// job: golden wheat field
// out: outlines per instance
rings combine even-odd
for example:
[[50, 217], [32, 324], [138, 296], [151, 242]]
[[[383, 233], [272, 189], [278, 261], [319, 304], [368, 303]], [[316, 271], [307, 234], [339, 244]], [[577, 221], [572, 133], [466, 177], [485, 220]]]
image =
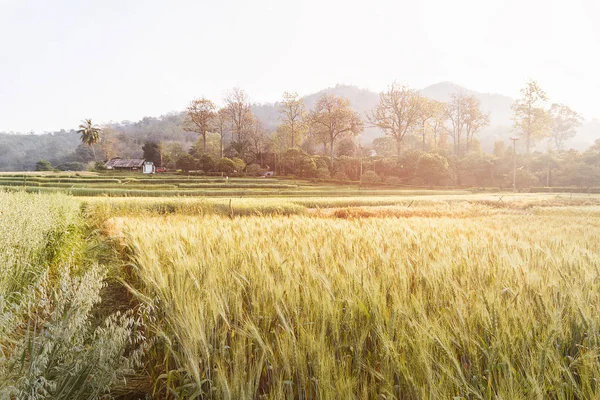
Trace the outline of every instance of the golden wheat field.
[[486, 200], [447, 204], [446, 200], [432, 198], [420, 205], [376, 205], [312, 210], [301, 215], [272, 215], [236, 217], [217, 215], [122, 216], [108, 221], [106, 228], [110, 235], [119, 235], [132, 262], [136, 295], [160, 311], [150, 326], [156, 336], [162, 338], [169, 355], [157, 387], [181, 398], [246, 399], [511, 399], [529, 398], [584, 399], [597, 397], [600, 389], [600, 316], [600, 211], [593, 198], [568, 205], [558, 197], [538, 198], [504, 207]]
[[595, 399], [600, 393], [600, 195], [505, 194], [239, 198], [80, 198], [59, 194], [35, 194], [0, 191], [0, 399], [262, 399]]

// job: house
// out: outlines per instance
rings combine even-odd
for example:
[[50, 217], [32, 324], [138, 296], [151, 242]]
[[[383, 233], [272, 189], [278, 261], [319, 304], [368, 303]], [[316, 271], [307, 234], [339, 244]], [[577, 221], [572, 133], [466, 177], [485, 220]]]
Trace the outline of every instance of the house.
[[138, 171], [143, 169], [146, 160], [142, 159], [124, 159], [117, 157], [118, 158], [113, 158], [106, 162], [105, 166], [107, 170], [126, 171]]
[[142, 173], [147, 174], [154, 174], [155, 172], [155, 167], [152, 161], [145, 161], [144, 160]]

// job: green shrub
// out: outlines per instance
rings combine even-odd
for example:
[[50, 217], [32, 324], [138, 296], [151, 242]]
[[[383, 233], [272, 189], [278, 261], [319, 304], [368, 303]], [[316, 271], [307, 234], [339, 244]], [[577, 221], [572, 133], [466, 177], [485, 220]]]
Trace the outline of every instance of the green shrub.
[[38, 171], [52, 171], [53, 169], [52, 165], [48, 161], [44, 160], [39, 160], [35, 165], [35, 170]]
[[380, 177], [373, 171], [369, 170], [364, 173], [361, 177], [361, 183], [380, 183], [381, 181]]
[[97, 171], [106, 171], [107, 169], [104, 162], [100, 161], [96, 161], [94, 165], [94, 170]]
[[332, 178], [339, 181], [349, 181], [350, 179], [346, 174], [344, 171], [337, 171], [333, 174]]
[[266, 169], [262, 168], [259, 164], [251, 164], [246, 167], [246, 174], [250, 176], [261, 176], [264, 174], [265, 170]]
[[316, 177], [319, 179], [330, 179], [331, 177], [329, 170], [327, 167], [321, 167], [317, 169], [316, 173]]
[[228, 158], [224, 157], [217, 161], [215, 165], [215, 169], [219, 172], [226, 173], [230, 173], [235, 171], [236, 169], [236, 165], [233, 160], [232, 160]]

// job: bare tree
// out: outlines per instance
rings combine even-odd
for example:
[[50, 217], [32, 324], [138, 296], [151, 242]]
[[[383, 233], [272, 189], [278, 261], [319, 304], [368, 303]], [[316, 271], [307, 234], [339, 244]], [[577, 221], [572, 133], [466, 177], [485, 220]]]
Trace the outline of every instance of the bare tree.
[[342, 137], [358, 135], [363, 129], [363, 123], [358, 113], [351, 108], [347, 99], [329, 94], [324, 94], [317, 102], [314, 109], [309, 114], [309, 119], [315, 135], [329, 141], [330, 149], [330, 158], [333, 165], [334, 153], [334, 144], [336, 140]]
[[214, 130], [219, 134], [220, 138], [220, 149], [219, 154], [220, 158], [223, 158], [224, 142], [224, 137], [228, 127], [229, 119], [228, 113], [226, 108], [220, 108], [216, 113], [215, 117], [213, 121], [214, 126]]
[[461, 144], [467, 111], [468, 106], [467, 101], [467, 97], [462, 93], [453, 93], [447, 106], [447, 114], [452, 126], [449, 133], [453, 140], [454, 153], [460, 158], [460, 152]]
[[118, 134], [116, 130], [109, 125], [107, 125], [102, 127], [100, 134], [100, 147], [105, 156], [107, 160], [109, 160], [115, 157], [117, 153], [118, 140], [117, 137]]
[[237, 151], [242, 159], [249, 144], [248, 140], [248, 136], [252, 129], [254, 121], [254, 118], [248, 96], [245, 91], [237, 87], [229, 92], [224, 100], [229, 120], [231, 124], [233, 141], [232, 145]]
[[263, 167], [263, 155], [268, 139], [265, 132], [263, 124], [257, 119], [255, 118], [252, 131], [249, 135], [249, 139], [251, 147], [250, 149], [255, 159], [259, 161], [260, 166]]
[[490, 121], [489, 114], [482, 113], [480, 106], [480, 100], [475, 96], [468, 96], [465, 100], [466, 109], [464, 115], [464, 124], [466, 136], [466, 152], [468, 153], [474, 137], [479, 131], [489, 125]]
[[203, 139], [203, 153], [206, 153], [206, 139], [208, 131], [211, 129], [216, 113], [215, 112], [215, 106], [213, 102], [204, 98], [196, 99], [191, 101], [186, 110], [186, 116], [182, 128], [182, 130], [199, 133]]
[[521, 90], [522, 98], [516, 100], [512, 106], [513, 112], [514, 128], [518, 131], [525, 140], [526, 152], [529, 155], [531, 146], [535, 140], [548, 136], [551, 123], [549, 115], [545, 108], [547, 98], [546, 94], [535, 81], [528, 81], [526, 87]]
[[582, 124], [583, 120], [582, 116], [567, 106], [562, 104], [552, 104], [549, 112], [552, 122], [550, 133], [555, 145], [557, 151], [562, 151], [565, 141], [575, 136], [576, 134], [576, 129]]
[[434, 116], [431, 122], [433, 141], [434, 148], [438, 148], [439, 141], [442, 133], [447, 133], [446, 122], [448, 120], [447, 107], [446, 103], [434, 100], [429, 100], [431, 101], [431, 105], [434, 111]]
[[369, 121], [376, 126], [383, 130], [386, 135], [391, 135], [396, 139], [397, 155], [400, 157], [403, 139], [406, 135], [418, 122], [420, 106], [419, 105], [420, 95], [414, 90], [410, 89], [406, 86], [401, 86], [395, 83], [389, 86], [388, 90], [380, 93], [380, 98], [379, 103], [373, 111], [368, 116]]
[[426, 136], [428, 129], [428, 124], [431, 120], [435, 118], [436, 114], [435, 104], [434, 101], [420, 95], [418, 98], [419, 111], [418, 116], [418, 122], [420, 126], [420, 133], [422, 140], [422, 151], [426, 151]]
[[281, 129], [284, 132], [288, 133], [291, 139], [290, 143], [291, 143], [290, 147], [294, 148], [297, 143], [301, 140], [307, 129], [305, 119], [306, 115], [304, 107], [304, 100], [299, 97], [297, 93], [284, 92], [283, 96], [283, 100], [280, 104], [280, 118], [282, 122]]

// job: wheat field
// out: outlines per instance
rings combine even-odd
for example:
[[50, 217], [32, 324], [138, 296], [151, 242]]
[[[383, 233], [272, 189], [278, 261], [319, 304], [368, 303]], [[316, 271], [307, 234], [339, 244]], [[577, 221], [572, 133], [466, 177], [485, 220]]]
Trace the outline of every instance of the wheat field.
[[517, 194], [262, 198], [151, 199], [77, 198], [64, 195], [0, 192], [0, 398], [59, 399], [132, 398], [215, 399], [591, 399], [600, 396], [599, 332], [600, 282], [600, 195]]
[[390, 209], [367, 216], [320, 215], [224, 217], [212, 216], [120, 217], [117, 229], [122, 233], [138, 279], [136, 293], [160, 311], [151, 328], [165, 343], [169, 353], [168, 372], [159, 377], [157, 385], [182, 398], [247, 399], [424, 399], [511, 399], [526, 398], [589, 399], [599, 394], [600, 253], [600, 216], [597, 207], [544, 207], [527, 212], [517, 209], [461, 216], [414, 212], [411, 218], [383, 217]]

